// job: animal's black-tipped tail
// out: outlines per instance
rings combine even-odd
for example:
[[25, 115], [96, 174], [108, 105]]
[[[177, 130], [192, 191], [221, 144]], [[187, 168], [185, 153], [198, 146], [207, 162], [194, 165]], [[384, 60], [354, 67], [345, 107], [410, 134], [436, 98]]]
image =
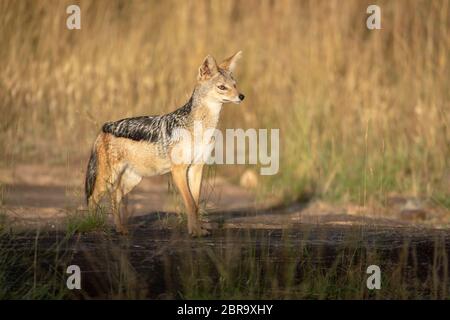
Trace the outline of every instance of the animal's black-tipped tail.
[[86, 201], [88, 205], [89, 203], [89, 199], [93, 193], [97, 175], [97, 152], [95, 146], [92, 150], [88, 164], [87, 169], [85, 181], [85, 191]]

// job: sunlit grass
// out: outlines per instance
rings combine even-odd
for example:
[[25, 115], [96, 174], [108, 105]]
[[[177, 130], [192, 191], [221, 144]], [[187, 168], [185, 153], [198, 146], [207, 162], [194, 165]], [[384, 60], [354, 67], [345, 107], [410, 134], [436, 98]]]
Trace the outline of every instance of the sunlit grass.
[[97, 231], [107, 231], [109, 227], [107, 220], [107, 214], [103, 208], [98, 208], [98, 210], [90, 211], [76, 212], [68, 214], [65, 222], [66, 228], [68, 234], [73, 234], [77, 232], [82, 233]]
[[[448, 78], [450, 50], [449, 1], [379, 1], [382, 12], [382, 30], [370, 31], [365, 27], [367, 1], [252, 1], [153, 1], [143, 2], [79, 1], [82, 12], [82, 30], [69, 31], [65, 27], [67, 1], [2, 1], [0, 5], [1, 39], [0, 58], [4, 67], [0, 72], [0, 135], [1, 161], [6, 165], [18, 161], [51, 160], [53, 164], [69, 159], [87, 158], [93, 140], [103, 122], [130, 116], [168, 112], [181, 105], [188, 99], [194, 84], [198, 65], [208, 52], [220, 59], [240, 49], [244, 50], [244, 56], [236, 72], [239, 87], [247, 96], [244, 105], [224, 107], [220, 128], [233, 127], [280, 128], [281, 160], [280, 173], [272, 177], [261, 177], [258, 190], [290, 201], [306, 194], [337, 201], [349, 201], [366, 204], [373, 200], [382, 203], [391, 192], [414, 196], [444, 198], [449, 196], [448, 184], [450, 151], [450, 82]], [[243, 168], [233, 167], [228, 176], [239, 175]]]

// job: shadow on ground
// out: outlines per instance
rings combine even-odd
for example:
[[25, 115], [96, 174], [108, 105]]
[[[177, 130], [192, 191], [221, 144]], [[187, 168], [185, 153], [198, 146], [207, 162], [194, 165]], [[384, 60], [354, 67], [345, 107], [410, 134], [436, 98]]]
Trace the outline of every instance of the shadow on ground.
[[[445, 231], [406, 227], [370, 226], [346, 226], [307, 224], [303, 223], [282, 229], [263, 228], [219, 227], [213, 229], [210, 237], [193, 239], [187, 235], [182, 224], [172, 223], [173, 214], [156, 213], [134, 219], [131, 234], [125, 237], [111, 231], [68, 235], [53, 230], [38, 234], [6, 234], [1, 237], [2, 248], [20, 253], [34, 252], [28, 261], [39, 266], [33, 276], [39, 278], [44, 270], [59, 270], [60, 284], [64, 284], [68, 276], [63, 272], [68, 265], [77, 265], [81, 268], [82, 289], [71, 291], [63, 286], [59, 288], [65, 298], [78, 299], [128, 299], [132, 298], [171, 299], [189, 298], [212, 299], [268, 298], [285, 299], [297, 298], [318, 299], [361, 299], [384, 298], [402, 299], [417, 298], [449, 298], [448, 261], [450, 254], [450, 234]], [[382, 272], [382, 290], [367, 290], [366, 281], [368, 276], [365, 271], [369, 265], [378, 265]], [[237, 212], [228, 218], [226, 213], [215, 216], [225, 224], [231, 224], [230, 220], [242, 218]], [[15, 270], [27, 269], [20, 265], [9, 266]], [[168, 225], [160, 227], [164, 219]], [[5, 279], [14, 283], [16, 278]]]

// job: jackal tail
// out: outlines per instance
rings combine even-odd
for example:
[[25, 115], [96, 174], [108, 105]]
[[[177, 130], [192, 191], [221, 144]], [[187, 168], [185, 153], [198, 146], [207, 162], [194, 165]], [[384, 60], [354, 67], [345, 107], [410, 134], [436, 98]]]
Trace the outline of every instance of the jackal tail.
[[93, 193], [97, 176], [98, 159], [96, 147], [94, 146], [91, 152], [87, 168], [85, 182], [85, 191], [86, 201], [89, 206], [89, 200]]

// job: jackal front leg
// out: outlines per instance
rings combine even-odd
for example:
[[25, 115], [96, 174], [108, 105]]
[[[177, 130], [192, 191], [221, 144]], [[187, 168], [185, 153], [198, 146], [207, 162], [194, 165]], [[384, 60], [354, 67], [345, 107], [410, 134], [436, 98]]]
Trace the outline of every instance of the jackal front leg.
[[191, 193], [194, 201], [197, 207], [198, 209], [199, 207], [199, 202], [201, 190], [202, 180], [203, 164], [192, 164], [188, 169], [188, 181]]
[[[196, 201], [192, 192], [191, 191], [189, 181], [189, 165], [177, 165], [172, 168], [172, 174], [174, 182], [178, 189], [182, 197], [186, 207], [188, 224], [188, 230], [190, 235], [197, 236], [202, 236], [210, 234], [206, 229], [202, 228], [198, 215], [198, 196]], [[199, 190], [195, 193], [199, 195]]]

